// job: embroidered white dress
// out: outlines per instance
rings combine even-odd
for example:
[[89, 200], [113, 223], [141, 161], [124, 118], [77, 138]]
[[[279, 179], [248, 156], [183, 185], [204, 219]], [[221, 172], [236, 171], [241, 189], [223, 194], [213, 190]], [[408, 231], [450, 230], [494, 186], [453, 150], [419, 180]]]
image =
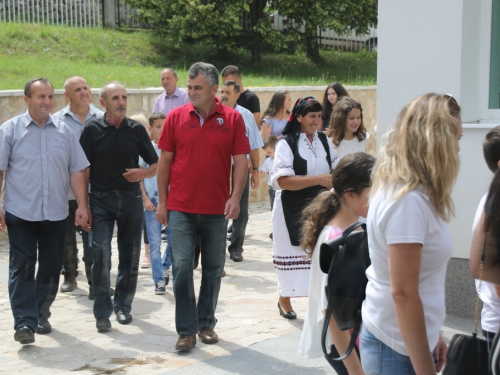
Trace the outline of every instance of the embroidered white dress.
[[[299, 246], [292, 246], [284, 217], [281, 195], [281, 188], [278, 183], [279, 178], [285, 176], [295, 176], [293, 165], [294, 157], [291, 149], [285, 139], [280, 139], [276, 146], [273, 168], [270, 174], [271, 185], [276, 191], [274, 207], [272, 214], [273, 236], [273, 262], [278, 282], [279, 294], [284, 297], [299, 297], [308, 295], [309, 285], [309, 277], [311, 260]], [[301, 157], [307, 161], [307, 176], [312, 176], [329, 173], [336, 166], [337, 162], [331, 141], [328, 138], [328, 144], [333, 165], [328, 165], [326, 158], [326, 151], [318, 137], [316, 131], [313, 136], [313, 141], [309, 142], [305, 134], [301, 132], [298, 142], [298, 151]]]

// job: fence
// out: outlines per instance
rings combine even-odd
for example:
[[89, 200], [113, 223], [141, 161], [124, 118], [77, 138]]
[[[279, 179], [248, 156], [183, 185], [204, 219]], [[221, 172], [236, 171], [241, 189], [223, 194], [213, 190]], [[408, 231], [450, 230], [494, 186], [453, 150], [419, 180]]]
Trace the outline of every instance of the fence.
[[101, 17], [102, 7], [99, 0], [4, 0], [0, 2], [0, 19], [6, 22], [39, 23], [51, 25], [63, 25], [73, 27], [82, 27], [93, 28], [102, 26], [102, 21]]
[[105, 25], [111, 27], [142, 27], [133, 16], [136, 12], [136, 8], [130, 8], [125, 2], [118, 0], [0, 0], [0, 21], [6, 22], [37, 23], [51, 25], [61, 25], [73, 27], [96, 28]]

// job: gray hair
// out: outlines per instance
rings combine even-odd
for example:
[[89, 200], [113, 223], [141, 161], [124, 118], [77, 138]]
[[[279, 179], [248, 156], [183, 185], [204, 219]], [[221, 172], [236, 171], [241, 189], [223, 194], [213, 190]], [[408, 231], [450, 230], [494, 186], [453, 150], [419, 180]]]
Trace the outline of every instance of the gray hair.
[[100, 92], [100, 97], [105, 100], [107, 99], [107, 92], [108, 86], [114, 85], [118, 85], [124, 87], [119, 81], [113, 81], [108, 83], [103, 86]]
[[206, 79], [210, 86], [218, 84], [218, 70], [211, 64], [206, 63], [202, 62], [197, 62], [190, 67], [188, 71], [188, 76], [191, 80], [195, 78], [199, 75], [202, 74]]
[[234, 86], [234, 91], [237, 95], [240, 91], [240, 86], [236, 81], [230, 80], [228, 80], [223, 83], [223, 86]]

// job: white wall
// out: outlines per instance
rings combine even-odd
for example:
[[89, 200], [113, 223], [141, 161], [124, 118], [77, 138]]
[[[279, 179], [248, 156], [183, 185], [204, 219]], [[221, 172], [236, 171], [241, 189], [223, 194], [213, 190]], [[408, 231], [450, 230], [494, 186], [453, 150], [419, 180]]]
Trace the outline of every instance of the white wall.
[[[481, 65], [480, 57], [482, 48], [480, 35], [482, 19], [481, 5], [486, 0], [421, 0], [417, 1], [381, 0], [379, 4], [378, 85], [378, 106], [377, 111], [378, 145], [384, 144], [382, 134], [390, 128], [400, 110], [407, 101], [423, 93], [432, 92], [452, 94], [462, 107], [464, 122], [473, 122], [479, 120], [480, 107], [479, 98], [480, 73]], [[467, 259], [469, 253], [471, 226], [476, 207], [481, 197], [486, 191], [491, 175], [483, 160], [481, 144], [484, 136], [491, 126], [475, 125], [469, 126], [465, 125], [460, 147], [461, 170], [453, 192], [453, 197], [456, 207], [456, 218], [451, 221], [450, 226], [454, 249], [454, 257]]]

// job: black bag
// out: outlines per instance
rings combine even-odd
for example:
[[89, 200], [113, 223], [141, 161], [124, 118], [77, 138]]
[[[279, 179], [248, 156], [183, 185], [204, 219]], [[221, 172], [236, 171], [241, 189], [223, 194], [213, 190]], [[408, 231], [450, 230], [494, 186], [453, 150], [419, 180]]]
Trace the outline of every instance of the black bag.
[[[368, 250], [368, 242], [365, 224], [358, 222], [345, 229], [343, 235], [320, 245], [320, 267], [323, 272], [328, 274], [328, 280], [325, 292], [328, 300], [328, 306], [323, 326], [321, 342], [323, 351], [327, 360], [332, 366], [336, 367], [335, 361], [340, 361], [348, 357], [354, 348], [361, 324], [361, 305], [365, 298], [365, 290], [368, 281], [365, 272], [371, 263]], [[332, 346], [331, 353], [327, 353], [325, 341], [328, 330], [329, 321], [332, 315], [340, 330], [353, 330], [348, 348], [344, 355], [336, 357], [337, 350]], [[364, 231], [354, 231], [361, 226]]]
[[442, 374], [445, 375], [485, 375], [489, 374], [488, 364], [489, 358], [486, 340], [477, 337], [476, 332], [471, 335], [459, 334], [454, 335], [448, 347], [446, 364]]

